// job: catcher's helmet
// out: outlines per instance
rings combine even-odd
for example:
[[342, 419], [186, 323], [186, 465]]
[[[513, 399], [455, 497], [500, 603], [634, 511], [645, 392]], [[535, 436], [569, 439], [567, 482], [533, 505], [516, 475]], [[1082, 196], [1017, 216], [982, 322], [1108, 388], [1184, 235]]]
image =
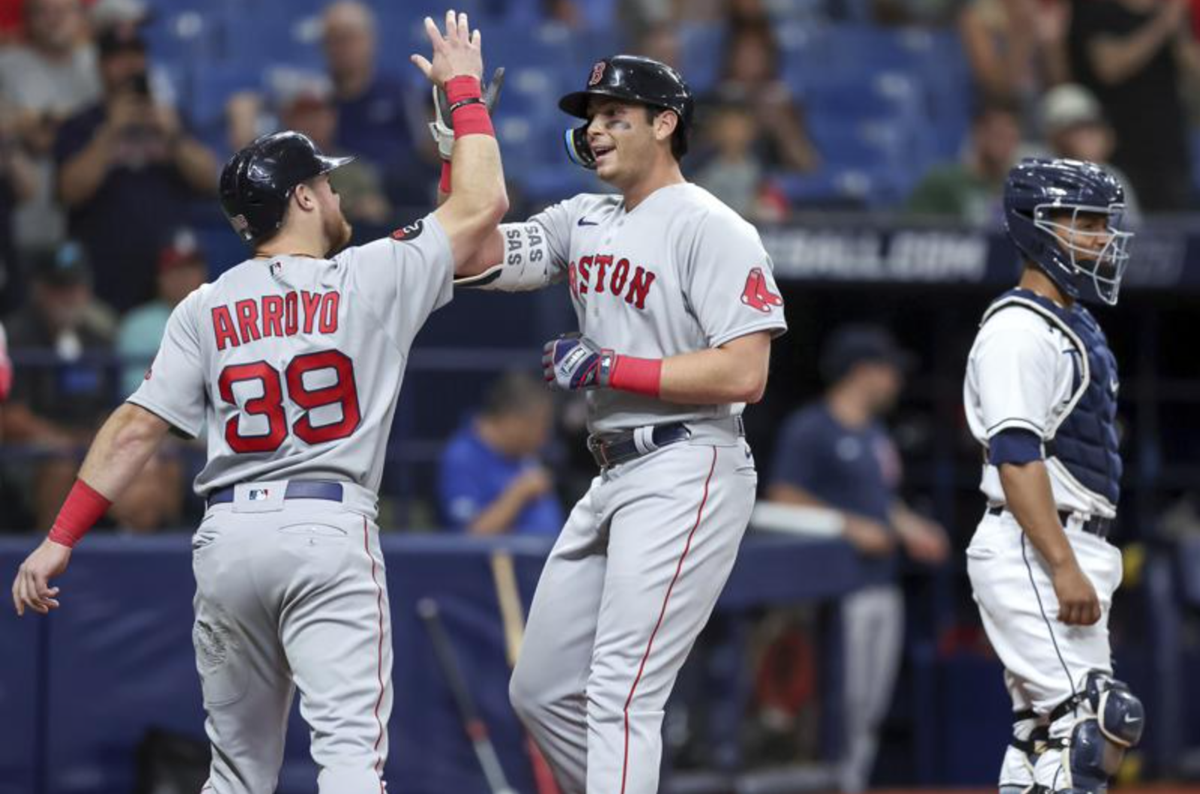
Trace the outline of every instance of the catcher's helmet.
[[[682, 156], [687, 151], [687, 136], [692, 123], [694, 104], [692, 91], [677, 71], [664, 63], [643, 56], [617, 55], [598, 62], [592, 65], [585, 89], [564, 95], [559, 102], [560, 109], [573, 116], [588, 119], [588, 101], [593, 96], [609, 97], [674, 111], [679, 119], [677, 155]], [[566, 131], [565, 140], [568, 154], [573, 161], [589, 169], [595, 168], [594, 158], [587, 143], [586, 125]]]
[[[1010, 238], [1019, 250], [1071, 297], [1115, 305], [1129, 256], [1127, 249], [1133, 233], [1123, 229], [1124, 191], [1119, 181], [1100, 166], [1079, 160], [1030, 158], [1022, 161], [1010, 171], [1005, 185], [1004, 208], [1006, 227]], [[1104, 232], [1087, 232], [1073, 229], [1080, 214], [1105, 215], [1109, 221]], [[1076, 238], [1099, 234], [1108, 237], [1101, 252], [1061, 239], [1072, 234]]]
[[219, 191], [221, 206], [235, 231], [245, 242], [252, 244], [261, 242], [276, 232], [282, 225], [290, 197], [295, 187], [305, 181], [329, 172], [352, 161], [354, 157], [326, 157], [308, 136], [292, 131], [283, 131], [259, 137], [236, 153], [225, 165], [220, 176]]

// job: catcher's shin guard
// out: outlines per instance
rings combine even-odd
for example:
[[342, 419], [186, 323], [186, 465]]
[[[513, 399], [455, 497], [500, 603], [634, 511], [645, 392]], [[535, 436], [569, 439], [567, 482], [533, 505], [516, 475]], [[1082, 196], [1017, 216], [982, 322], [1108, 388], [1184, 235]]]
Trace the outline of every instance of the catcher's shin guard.
[[1069, 737], [1063, 744], [1062, 768], [1066, 785], [1062, 790], [1075, 794], [1103, 794], [1107, 789], [1109, 778], [1118, 771], [1126, 750], [1138, 744], [1144, 728], [1144, 706], [1126, 684], [1098, 671], [1092, 671], [1087, 677], [1084, 691], [1055, 710], [1056, 719], [1074, 720]]

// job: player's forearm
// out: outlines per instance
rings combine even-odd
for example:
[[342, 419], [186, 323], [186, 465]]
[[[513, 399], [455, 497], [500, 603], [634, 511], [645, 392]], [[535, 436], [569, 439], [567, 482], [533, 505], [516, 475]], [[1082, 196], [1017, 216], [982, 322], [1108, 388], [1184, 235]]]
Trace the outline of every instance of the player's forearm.
[[1115, 84], [1125, 80], [1142, 67], [1151, 59], [1169, 36], [1175, 33], [1167, 16], [1160, 14], [1133, 33], [1123, 37], [1108, 36], [1100, 37], [1088, 47], [1088, 53], [1092, 67], [1101, 81], [1107, 84]]
[[478, 218], [480, 227], [496, 226], [508, 209], [508, 200], [498, 144], [492, 135], [471, 135], [455, 140], [452, 161], [451, 194], [444, 205], [467, 217]]
[[660, 398], [668, 402], [687, 404], [755, 403], [761, 400], [767, 384], [770, 337], [764, 332], [740, 338], [720, 347], [668, 357], [662, 363]]
[[194, 139], [184, 136], [177, 144], [175, 159], [176, 165], [183, 178], [193, 190], [199, 193], [210, 194], [215, 191], [216, 185], [217, 163], [211, 152], [202, 144]]
[[112, 135], [106, 128], [102, 128], [87, 146], [74, 157], [64, 163], [58, 175], [58, 197], [68, 207], [74, 207], [87, 201], [93, 197], [106, 177], [111, 161]]
[[468, 527], [472, 535], [497, 535], [508, 531], [519, 514], [525, 503], [525, 498], [515, 481], [508, 489], [478, 514]]
[[169, 428], [168, 423], [152, 413], [136, 405], [125, 403], [115, 411], [97, 433], [79, 472], [79, 479], [110, 501], [114, 501], [137, 476], [161, 443]]
[[1007, 508], [1013, 514], [1033, 545], [1054, 570], [1075, 562], [1075, 557], [1059, 520], [1048, 473], [1043, 461], [1034, 461], [1023, 464], [1000, 464], [999, 469], [1001, 484], [1005, 495]]

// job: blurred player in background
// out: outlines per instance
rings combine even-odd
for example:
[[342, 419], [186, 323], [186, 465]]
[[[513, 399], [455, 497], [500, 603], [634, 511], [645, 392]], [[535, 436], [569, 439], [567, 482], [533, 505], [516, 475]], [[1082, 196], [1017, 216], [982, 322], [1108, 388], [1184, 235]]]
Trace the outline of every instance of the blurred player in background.
[[[891, 556], [898, 545], [914, 560], [932, 565], [946, 560], [949, 548], [944, 528], [910, 509], [900, 497], [902, 462], [882, 419], [895, 406], [913, 357], [899, 347], [884, 328], [849, 324], [835, 331], [822, 352], [821, 369], [828, 388], [822, 399], [795, 412], [787, 421], [778, 442], [767, 495], [772, 502], [832, 509], [843, 516], [845, 538], [866, 556]], [[840, 602], [845, 650], [845, 743], [840, 781], [842, 791], [855, 793], [867, 787], [878, 747], [878, 732], [889, 706], [904, 644], [904, 595], [895, 583], [887, 583], [853, 592]]]
[[757, 231], [704, 189], [685, 182], [680, 170], [693, 114], [693, 94], [676, 70], [648, 58], [620, 55], [593, 64], [583, 90], [563, 96], [558, 107], [585, 122], [566, 134], [571, 157], [621, 192], [616, 195], [582, 194], [549, 208], [524, 223], [504, 224], [479, 252], [486, 273], [465, 283], [508, 292], [538, 288], [566, 279], [580, 331], [547, 342], [543, 359], [546, 380], [556, 389], [588, 393], [590, 446], [601, 472], [569, 517], [539, 581], [511, 688], [513, 705], [546, 755], [565, 794], [649, 794], [658, 790], [663, 710], [677, 675], [729, 575], [755, 499], [757, 476], [740, 417], [745, 404], [759, 401], [766, 386], [771, 340], [786, 329], [781, 300]]
[[325, 157], [310, 139], [291, 131], [262, 137], [234, 155], [220, 179], [221, 207], [254, 256], [189, 295], [172, 313], [162, 346], [140, 389], [103, 425], [46, 540], [23, 562], [12, 587], [17, 614], [58, 608], [60, 591], [50, 580], [66, 571], [72, 548], [131, 483], [170, 430], [192, 436], [208, 428], [208, 463], [194, 484], [208, 511], [193, 540], [196, 583], [194, 639], [213, 759], [206, 793], [249, 794], [275, 790], [293, 693], [299, 688], [321, 794], [363, 794], [382, 791], [391, 700], [391, 637], [383, 563], [374, 519], [385, 448], [412, 339], [431, 312], [450, 301], [454, 273], [461, 275], [508, 208], [499, 153], [480, 88], [482, 69], [479, 32], [470, 33], [467, 17], [449, 12], [445, 37], [426, 19], [434, 60], [413, 56], [413, 62], [454, 101], [456, 179], [454, 195], [435, 212], [386, 238], [340, 252], [352, 235], [328, 176], [345, 160]]
[[1008, 235], [1022, 255], [1024, 268], [1017, 286], [997, 299], [986, 312], [968, 360], [963, 394], [969, 427], [986, 453], [981, 487], [989, 505], [967, 549], [968, 572], [987, 635], [1005, 668], [1005, 680], [1013, 701], [1013, 736], [1003, 762], [999, 783], [1002, 794], [1036, 791], [1102, 794], [1128, 748], [1138, 744], [1144, 727], [1142, 704], [1113, 673], [1107, 623], [1113, 596], [1122, 578], [1121, 552], [1106, 541], [1116, 518], [1122, 468], [1116, 424], [1118, 380], [1117, 365], [1100, 326], [1081, 300], [1115, 305], [1128, 257], [1129, 232], [1122, 230], [1123, 192], [1118, 180], [1098, 166], [1080, 161], [1033, 159], [1017, 164], [1007, 178], [1004, 202]]
[[499, 378], [489, 387], [479, 414], [473, 418], [448, 441], [440, 463], [439, 490], [440, 513], [449, 528], [475, 535], [518, 534], [556, 535], [563, 525], [563, 513], [554, 488], [554, 477], [537, 457], [548, 445], [554, 417], [554, 402], [541, 382], [523, 373], [509, 373]]

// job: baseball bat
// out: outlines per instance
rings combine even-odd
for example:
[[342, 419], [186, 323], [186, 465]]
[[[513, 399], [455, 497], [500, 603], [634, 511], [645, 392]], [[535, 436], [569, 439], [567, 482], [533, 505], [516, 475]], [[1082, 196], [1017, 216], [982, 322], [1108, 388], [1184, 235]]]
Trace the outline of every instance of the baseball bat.
[[462, 722], [484, 774], [492, 794], [517, 794], [507, 781], [485, 724], [479, 714], [458, 664], [454, 650], [441, 620], [439, 607], [434, 599], [427, 597], [418, 602], [417, 611], [427, 630], [439, 665], [456, 704]]
[[[510, 668], [515, 667], [516, 662], [523, 639], [524, 619], [521, 601], [511, 554], [503, 550], [496, 550], [491, 556], [491, 567], [502, 619], [506, 648], [506, 654]], [[529, 755], [537, 794], [559, 794], [559, 790], [548, 762], [532, 738], [527, 733], [526, 738], [527, 751]]]

